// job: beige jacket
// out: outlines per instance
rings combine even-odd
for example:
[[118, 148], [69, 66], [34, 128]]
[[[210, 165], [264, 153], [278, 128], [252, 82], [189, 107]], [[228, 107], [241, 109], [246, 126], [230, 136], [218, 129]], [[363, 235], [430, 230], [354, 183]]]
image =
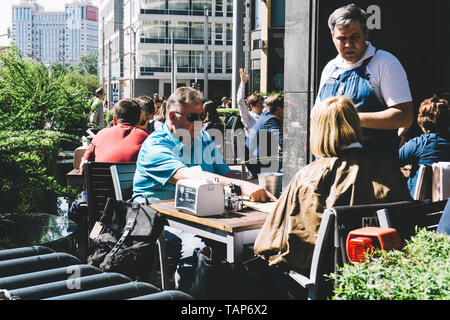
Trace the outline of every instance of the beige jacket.
[[255, 241], [255, 253], [263, 256], [270, 261], [269, 265], [287, 264], [291, 269], [304, 270], [310, 268], [315, 243], [324, 209], [342, 205], [351, 205], [412, 200], [405, 179], [400, 170], [388, 162], [361, 149], [353, 148], [343, 151], [341, 157], [324, 158], [317, 160], [300, 170], [291, 181], [282, 194], [273, 212], [269, 215]]

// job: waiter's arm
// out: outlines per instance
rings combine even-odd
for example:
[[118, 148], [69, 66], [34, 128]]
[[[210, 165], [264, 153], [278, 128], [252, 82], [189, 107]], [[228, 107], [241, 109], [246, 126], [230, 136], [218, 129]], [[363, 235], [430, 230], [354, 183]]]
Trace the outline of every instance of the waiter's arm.
[[360, 118], [361, 123], [361, 127], [365, 128], [378, 129], [391, 130], [398, 129], [403, 127], [406, 128], [411, 126], [413, 122], [413, 118], [414, 114], [413, 109], [413, 102], [407, 102], [405, 103], [401, 103], [390, 107], [383, 111], [375, 112], [370, 112], [358, 113]]

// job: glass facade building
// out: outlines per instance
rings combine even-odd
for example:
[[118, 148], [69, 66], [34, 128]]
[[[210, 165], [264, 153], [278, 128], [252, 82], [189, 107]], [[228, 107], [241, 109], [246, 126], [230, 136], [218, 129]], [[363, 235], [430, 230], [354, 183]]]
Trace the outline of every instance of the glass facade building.
[[[113, 61], [111, 68], [111, 75], [105, 74], [106, 79], [109, 75], [120, 87], [121, 97], [131, 97], [133, 76], [136, 71], [136, 95], [151, 95], [156, 92], [161, 96], [169, 96], [171, 87], [172, 57], [171, 34], [174, 36], [177, 86], [188, 86], [197, 81], [203, 89], [204, 57], [204, 7], [208, 7], [208, 24], [207, 28], [208, 42], [208, 98], [214, 93], [224, 95], [231, 96], [233, 19], [233, 0], [122, 0], [123, 18], [121, 25], [123, 29], [123, 55], [121, 59], [123, 63], [123, 71], [121, 75], [113, 72]], [[99, 45], [105, 47], [104, 52], [107, 53], [109, 42], [114, 33], [108, 26], [113, 16], [118, 16], [114, 9], [116, 0], [104, 0], [100, 8], [100, 20], [105, 19], [104, 34], [105, 43]], [[244, 34], [248, 35], [249, 22], [248, 17], [248, 5], [243, 7], [245, 13]], [[244, 36], [244, 54], [248, 59], [248, 39]], [[109, 62], [105, 53], [105, 71]], [[113, 55], [112, 60], [117, 61]]]
[[91, 52], [97, 52], [98, 48], [98, 8], [94, 6], [90, 5], [90, 1], [76, 1], [70, 4], [65, 4], [65, 11], [59, 12], [51, 11], [47, 11], [34, 0], [23, 1], [18, 5], [13, 5], [12, 10], [12, 41], [16, 44], [23, 54], [30, 56], [41, 61], [46, 64], [62, 63], [69, 64], [77, 62], [80, 55], [85, 55]]

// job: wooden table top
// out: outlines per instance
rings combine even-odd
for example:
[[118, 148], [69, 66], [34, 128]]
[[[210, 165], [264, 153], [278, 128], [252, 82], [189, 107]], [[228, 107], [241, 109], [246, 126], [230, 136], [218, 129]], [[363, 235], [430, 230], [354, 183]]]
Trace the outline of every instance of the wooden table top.
[[226, 211], [221, 215], [202, 217], [197, 216], [183, 212], [175, 208], [175, 200], [169, 200], [167, 201], [153, 202], [150, 206], [162, 214], [188, 221], [232, 233], [234, 232], [241, 231], [252, 230], [261, 228], [267, 217], [268, 213], [257, 211], [245, 206], [243, 212], [238, 212]]

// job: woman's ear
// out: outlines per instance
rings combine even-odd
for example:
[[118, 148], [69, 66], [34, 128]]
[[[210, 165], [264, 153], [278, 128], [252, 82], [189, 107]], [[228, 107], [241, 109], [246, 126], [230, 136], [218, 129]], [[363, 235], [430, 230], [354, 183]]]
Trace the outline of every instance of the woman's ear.
[[113, 115], [113, 124], [115, 125], [119, 124], [118, 123], [117, 119], [115, 115]]

